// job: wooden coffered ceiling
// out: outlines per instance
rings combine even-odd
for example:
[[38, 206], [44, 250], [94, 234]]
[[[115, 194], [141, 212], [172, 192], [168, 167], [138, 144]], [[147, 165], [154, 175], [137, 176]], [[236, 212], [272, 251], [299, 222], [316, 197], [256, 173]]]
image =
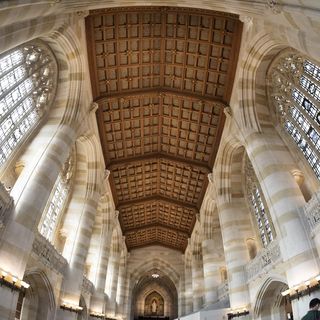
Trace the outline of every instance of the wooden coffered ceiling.
[[89, 62], [94, 99], [99, 105], [97, 117], [106, 166], [111, 172], [110, 181], [116, 206], [128, 249], [154, 244], [158, 244], [184, 251], [193, 228], [207, 185], [207, 175], [213, 166], [225, 119], [223, 111], [230, 98], [240, 42], [242, 25], [236, 15], [196, 9], [161, 7], [131, 7], [94, 10], [86, 19], [86, 26]]

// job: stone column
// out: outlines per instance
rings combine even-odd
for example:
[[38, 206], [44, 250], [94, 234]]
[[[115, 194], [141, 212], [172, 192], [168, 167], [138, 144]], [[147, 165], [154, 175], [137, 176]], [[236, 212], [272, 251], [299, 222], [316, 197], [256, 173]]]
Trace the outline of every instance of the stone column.
[[125, 255], [121, 257], [121, 259], [119, 269], [118, 285], [117, 290], [117, 300], [116, 298], [117, 306], [117, 315], [121, 316], [122, 318], [125, 313], [124, 312], [124, 305], [126, 288], [127, 282], [126, 283], [127, 273], [127, 253], [125, 253]]
[[[23, 278], [28, 258], [32, 249], [32, 245], [35, 236], [34, 232], [37, 228], [51, 191], [55, 183], [61, 169], [68, 156], [76, 138], [76, 133], [74, 129], [67, 125], [61, 125], [58, 132], [56, 133], [46, 151], [39, 160], [36, 167], [31, 169], [27, 167], [20, 176], [11, 192], [15, 206], [14, 210], [8, 218], [2, 234], [0, 245], [0, 268], [21, 279]], [[13, 291], [1, 285], [0, 290], [0, 319], [14, 319], [14, 313], [17, 303], [18, 296], [17, 291]]]
[[[181, 274], [179, 284], [179, 291], [178, 295], [179, 299], [178, 306], [178, 316], [180, 317], [186, 315], [186, 308], [185, 293], [186, 295], [185, 288], [185, 273]], [[183, 257], [183, 261], [184, 259], [184, 255], [182, 255]]]
[[[112, 274], [111, 281], [111, 290], [109, 299], [108, 304], [108, 312], [107, 310], [108, 315], [115, 315], [116, 313], [116, 299], [118, 280], [119, 272], [120, 258], [120, 254], [118, 253], [113, 253], [109, 259], [109, 263]], [[108, 273], [109, 271], [109, 265], [108, 267]]]
[[206, 307], [211, 305], [218, 301], [218, 288], [220, 277], [219, 271], [219, 267], [217, 263], [217, 254], [215, 253], [215, 249], [217, 245], [213, 239], [207, 239], [202, 242], [203, 262], [204, 280], [205, 278], [204, 285], [204, 297]]
[[[69, 260], [69, 265], [65, 276], [62, 285], [60, 297], [60, 303], [69, 303], [78, 305], [81, 293], [81, 284], [83, 280], [84, 268], [89, 248], [93, 225], [97, 211], [97, 207], [100, 196], [100, 190], [101, 184], [96, 181], [88, 181], [88, 177], [98, 175], [89, 171], [94, 171], [98, 170], [93, 163], [87, 162], [84, 156], [84, 160], [77, 159], [77, 163], [76, 180], [74, 184], [73, 195], [66, 214], [63, 227], [68, 233], [64, 249], [63, 254]], [[56, 319], [59, 320], [76, 319], [76, 313], [58, 309]]]
[[248, 255], [246, 245], [244, 239], [246, 238], [242, 231], [250, 229], [250, 223], [248, 217], [248, 211], [243, 198], [237, 199], [230, 202], [223, 197], [217, 197], [217, 204], [221, 229], [227, 270], [228, 274], [229, 292], [230, 304], [231, 308], [239, 308], [248, 306], [250, 299], [249, 300], [248, 288], [246, 282], [246, 276], [244, 268], [248, 261]]
[[194, 254], [193, 252], [192, 263], [192, 277], [193, 299], [193, 312], [198, 311], [203, 307], [203, 280], [204, 282], [203, 275], [203, 264], [201, 255], [197, 252], [195, 252]]
[[192, 271], [191, 262], [190, 260], [190, 265], [186, 260], [185, 265], [185, 314], [187, 315], [193, 312], [193, 302], [192, 295], [193, 297], [192, 282]]
[[102, 212], [103, 217], [102, 220], [102, 226], [98, 235], [99, 236], [94, 238], [95, 242], [97, 242], [93, 244], [99, 246], [97, 258], [93, 263], [97, 265], [95, 272], [93, 283], [94, 283], [95, 289], [94, 293], [91, 299], [90, 310], [99, 313], [104, 313], [105, 306], [104, 295], [105, 287], [109, 256], [110, 252], [110, 246], [112, 234], [114, 223], [114, 214], [112, 214], [111, 209], [106, 202], [106, 206], [104, 209], [105, 212]]
[[[271, 215], [276, 231], [280, 247], [282, 257], [286, 264], [286, 274], [289, 287], [297, 285], [319, 274], [319, 267], [315, 257], [315, 251], [314, 244], [310, 241], [310, 237], [301, 221], [299, 210], [304, 206], [305, 201], [300, 189], [291, 171], [296, 169], [296, 165], [280, 138], [276, 133], [262, 134], [254, 132], [246, 135], [247, 152], [259, 181]], [[294, 317], [301, 317], [305, 307], [298, 307]], [[293, 301], [293, 306], [301, 304], [301, 299]]]

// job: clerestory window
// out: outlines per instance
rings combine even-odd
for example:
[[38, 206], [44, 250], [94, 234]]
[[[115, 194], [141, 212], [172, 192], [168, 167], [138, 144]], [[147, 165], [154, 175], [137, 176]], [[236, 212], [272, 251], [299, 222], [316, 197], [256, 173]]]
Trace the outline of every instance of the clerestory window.
[[52, 53], [46, 45], [39, 41], [25, 44], [1, 55], [0, 56], [0, 166], [2, 166], [22, 142], [28, 137], [32, 130], [38, 123], [49, 107], [52, 102], [56, 85], [57, 69], [56, 63]]
[[306, 58], [303, 58], [300, 54], [290, 51], [279, 57], [273, 64], [269, 73], [271, 82], [270, 84], [271, 96], [273, 100], [279, 120], [287, 134], [289, 134], [308, 162], [318, 179], [320, 179], [320, 67]]
[[275, 234], [271, 219], [262, 193], [251, 163], [247, 156], [245, 161], [246, 185], [246, 190], [249, 206], [253, 215], [255, 223], [261, 239], [262, 244], [265, 248], [274, 238]]
[[63, 168], [58, 177], [44, 212], [42, 221], [40, 222], [39, 231], [45, 238], [51, 242], [53, 242], [56, 228], [59, 218], [65, 207], [68, 196], [70, 192], [71, 184], [71, 180], [73, 173], [74, 165], [72, 156], [70, 156], [63, 167]]

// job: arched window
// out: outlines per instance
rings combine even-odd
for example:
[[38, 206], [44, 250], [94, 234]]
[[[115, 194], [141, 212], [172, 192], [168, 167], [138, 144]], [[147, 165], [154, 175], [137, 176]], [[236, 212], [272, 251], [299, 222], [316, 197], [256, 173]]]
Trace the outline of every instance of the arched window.
[[67, 199], [70, 192], [71, 184], [71, 180], [73, 173], [74, 165], [74, 161], [72, 156], [70, 156], [65, 163], [61, 172], [58, 177], [54, 187], [52, 191], [41, 221], [39, 225], [39, 231], [45, 238], [51, 242], [54, 240], [54, 234], [60, 215], [64, 208], [66, 204]]
[[283, 53], [274, 61], [270, 69], [269, 73], [271, 96], [276, 109], [278, 119], [285, 131], [289, 134], [304, 156], [313, 170], [318, 179], [320, 179], [320, 68], [308, 59], [301, 56], [300, 54], [290, 50]]
[[274, 229], [262, 193], [251, 163], [248, 157], [246, 157], [245, 163], [246, 191], [248, 199], [249, 206], [253, 214], [255, 223], [259, 232], [262, 244], [265, 247], [274, 239], [275, 235]]
[[56, 88], [57, 68], [56, 62], [51, 52], [46, 45], [39, 41], [25, 44], [1, 55], [0, 56], [0, 165], [1, 167], [16, 149], [29, 135], [49, 107], [53, 99], [55, 88]]

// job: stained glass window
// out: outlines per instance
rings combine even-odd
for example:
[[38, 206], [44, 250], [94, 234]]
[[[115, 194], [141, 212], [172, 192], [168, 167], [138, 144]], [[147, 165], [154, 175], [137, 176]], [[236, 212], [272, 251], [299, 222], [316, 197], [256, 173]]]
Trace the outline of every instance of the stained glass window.
[[56, 75], [57, 71], [55, 59], [49, 49], [41, 42], [36, 42], [31, 44], [26, 44], [0, 56], [0, 166], [4, 164], [17, 147], [29, 134], [36, 125], [48, 107], [54, 95], [54, 91], [56, 84]]
[[289, 52], [277, 59], [271, 70], [271, 94], [276, 107], [276, 111], [280, 116], [280, 120], [285, 130], [291, 137], [302, 153], [319, 180], [320, 178], [320, 68], [315, 64], [309, 60], [294, 52]]
[[61, 172], [58, 177], [46, 207], [39, 229], [40, 233], [48, 240], [51, 242], [53, 241], [54, 235], [58, 220], [65, 206], [68, 195], [70, 191], [71, 183], [71, 179], [74, 167], [73, 160], [72, 156], [70, 156], [63, 167]]
[[259, 232], [260, 237], [263, 245], [265, 248], [274, 238], [274, 230], [269, 214], [265, 205], [265, 201], [259, 187], [258, 181], [256, 177], [252, 166], [250, 160], [246, 157], [246, 190], [250, 207], [253, 214], [255, 223]]
[[63, 183], [60, 175], [59, 175], [51, 200], [48, 206], [46, 214], [43, 222], [41, 226], [40, 232], [47, 240], [52, 241], [53, 236], [56, 225], [59, 215], [63, 208], [65, 201], [67, 197], [68, 191], [66, 187]]

